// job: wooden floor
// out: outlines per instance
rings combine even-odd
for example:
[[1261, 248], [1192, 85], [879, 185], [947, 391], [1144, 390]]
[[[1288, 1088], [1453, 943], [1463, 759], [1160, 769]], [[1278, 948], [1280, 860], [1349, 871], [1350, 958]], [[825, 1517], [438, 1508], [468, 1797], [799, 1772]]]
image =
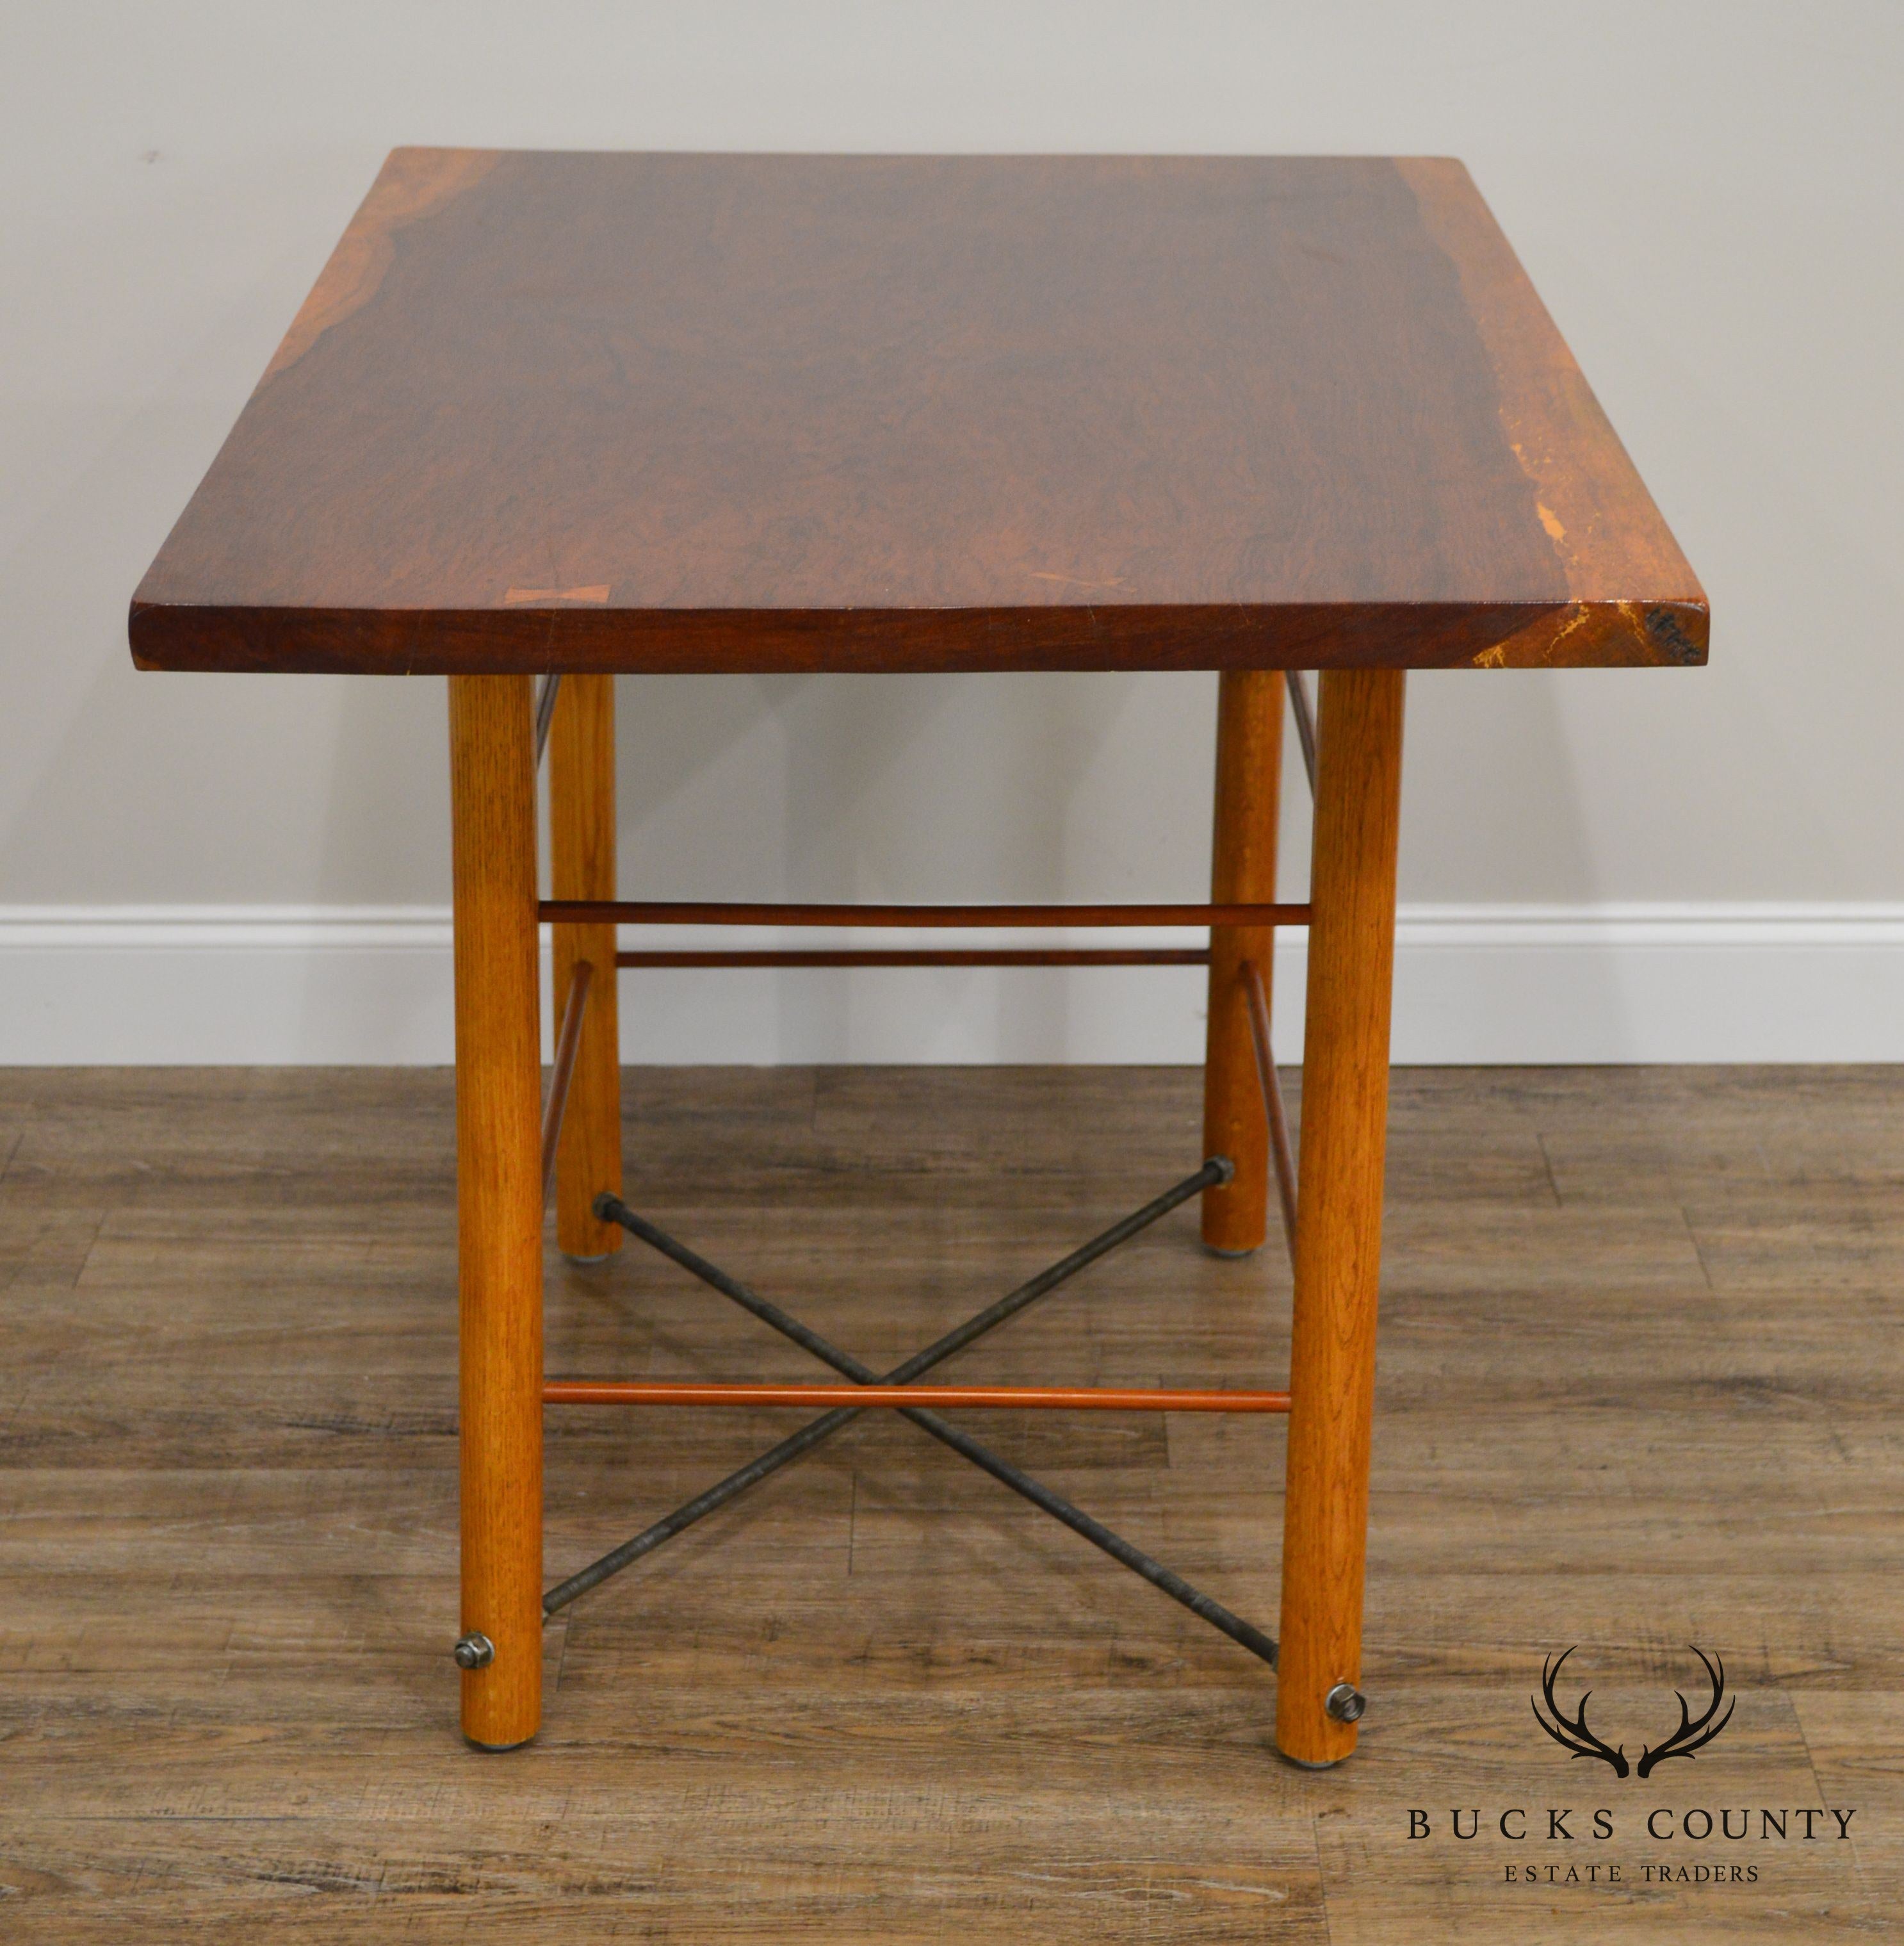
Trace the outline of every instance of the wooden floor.
[[[1243, 1653], [891, 1416], [879, 1415], [579, 1604], [549, 1631], [547, 1728], [530, 1750], [479, 1756], [456, 1735], [453, 1168], [450, 1083], [440, 1072], [17, 1072], [0, 1083], [0, 1938], [31, 1941], [1793, 1941], [1881, 1935], [1904, 1907], [1903, 1070], [1415, 1070], [1396, 1077], [1361, 1753], [1333, 1773], [1298, 1771], [1272, 1751], [1273, 1677]], [[875, 1364], [890, 1363], [1196, 1164], [1198, 1076], [1178, 1070], [866, 1070], [644, 1071], [630, 1075], [631, 1200]], [[1275, 1385], [1285, 1367], [1289, 1278], [1280, 1253], [1213, 1259], [1184, 1210], [945, 1370], [961, 1379]], [[1273, 1420], [969, 1415], [973, 1429], [1248, 1616], [1275, 1627], [1283, 1426]], [[563, 1574], [799, 1422], [785, 1413], [551, 1411], [548, 1568]], [[660, 1259], [634, 1247], [600, 1268], [550, 1262], [551, 1372], [813, 1377], [817, 1368]], [[1718, 1742], [1643, 1782], [1556, 1749], [1530, 1715], [1543, 1656], [1578, 1642], [1562, 1700], [1591, 1684], [1594, 1726], [1635, 1756], [1700, 1694], [1689, 1642], [1723, 1655], [1737, 1714]], [[1849, 1839], [1781, 1843], [1757, 1837], [1758, 1809], [1852, 1808]], [[1646, 1815], [1748, 1806], [1752, 1839], [1649, 1839]], [[1548, 1839], [1548, 1807], [1612, 1812], [1614, 1839]], [[1716, 1867], [1722, 1883], [1646, 1883], [1646, 1866]], [[1553, 1864], [1561, 1883], [1507, 1885], [1505, 1867]], [[1526, 1843], [1495, 1828], [1509, 1806], [1528, 1807]], [[1452, 1808], [1481, 1813], [1480, 1837], [1449, 1835]]]

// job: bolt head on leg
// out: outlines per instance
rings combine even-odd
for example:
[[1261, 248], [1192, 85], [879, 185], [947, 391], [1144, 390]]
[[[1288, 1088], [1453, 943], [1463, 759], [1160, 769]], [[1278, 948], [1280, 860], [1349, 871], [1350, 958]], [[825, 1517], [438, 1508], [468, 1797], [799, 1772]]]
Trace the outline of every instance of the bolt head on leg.
[[471, 1632], [461, 1636], [455, 1643], [452, 1654], [458, 1667], [468, 1672], [489, 1666], [495, 1660], [494, 1645], [486, 1636], [480, 1632]]
[[[1230, 1247], [1210, 1242], [1205, 1234], [1202, 1246], [1208, 1254], [1224, 1259], [1239, 1259], [1253, 1256], [1261, 1246], [1261, 1243]], [[1234, 1163], [1226, 1155], [1211, 1155], [1205, 1166], [1215, 1165], [1220, 1172], [1213, 1188], [1220, 1191], [1232, 1185], [1236, 1173]]]
[[[1328, 1691], [1323, 1700], [1323, 1713], [1331, 1720], [1346, 1725], [1357, 1724], [1366, 1713], [1368, 1700], [1364, 1694], [1347, 1681], [1337, 1682]], [[1339, 1756], [1315, 1759], [1294, 1756], [1286, 1751], [1281, 1752], [1285, 1760], [1298, 1768], [1318, 1771], [1332, 1769], [1346, 1759], [1348, 1751]]]
[[[458, 1666], [467, 1676], [492, 1666], [495, 1659], [495, 1647], [489, 1636], [480, 1632], [470, 1632], [456, 1640], [452, 1657]], [[466, 1730], [464, 1740], [474, 1749], [487, 1753], [499, 1753], [520, 1748], [533, 1740], [532, 1736], [494, 1744], [469, 1734]]]
[[1336, 1683], [1328, 1692], [1324, 1700], [1325, 1713], [1335, 1721], [1353, 1724], [1359, 1722], [1366, 1711], [1366, 1697], [1351, 1684], [1345, 1681]]

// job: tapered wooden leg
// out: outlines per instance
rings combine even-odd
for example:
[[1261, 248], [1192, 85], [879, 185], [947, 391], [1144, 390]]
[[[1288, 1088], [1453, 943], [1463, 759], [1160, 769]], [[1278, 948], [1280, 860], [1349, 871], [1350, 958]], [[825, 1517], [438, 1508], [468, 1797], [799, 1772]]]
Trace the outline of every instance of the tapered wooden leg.
[[[594, 971], [557, 1155], [557, 1240], [562, 1250], [573, 1259], [597, 1259], [622, 1248], [624, 1231], [594, 1217], [594, 1201], [605, 1190], [619, 1197], [623, 1186], [615, 928], [611, 925], [557, 925], [554, 928], [554, 982], [558, 1018], [577, 962], [588, 962]], [[548, 747], [552, 896], [559, 899], [612, 900], [616, 896], [613, 678], [603, 674], [564, 676], [551, 726]]]
[[501, 1749], [526, 1741], [539, 1726], [541, 1680], [542, 1255], [535, 774], [530, 681], [526, 675], [452, 676], [449, 681], [455, 933], [460, 1336], [461, 1623], [464, 1636], [485, 1638], [493, 1655], [462, 1676], [462, 1724], [471, 1743]]
[[[1211, 934], [1205, 1080], [1204, 1156], [1227, 1156], [1236, 1166], [1231, 1181], [1203, 1192], [1201, 1234], [1207, 1246], [1237, 1255], [1260, 1247], [1267, 1234], [1269, 1189], [1269, 1142], [1240, 965], [1252, 959], [1261, 970], [1267, 997], [1272, 974], [1274, 929], [1217, 928]], [[1281, 672], [1224, 672], [1220, 680], [1211, 897], [1215, 903], [1274, 902], [1285, 681]]]
[[1285, 1756], [1312, 1765], [1339, 1762], [1356, 1743], [1367, 1505], [1384, 1159], [1403, 689], [1400, 672], [1349, 669], [1322, 676], [1303, 1086], [1276, 1740]]

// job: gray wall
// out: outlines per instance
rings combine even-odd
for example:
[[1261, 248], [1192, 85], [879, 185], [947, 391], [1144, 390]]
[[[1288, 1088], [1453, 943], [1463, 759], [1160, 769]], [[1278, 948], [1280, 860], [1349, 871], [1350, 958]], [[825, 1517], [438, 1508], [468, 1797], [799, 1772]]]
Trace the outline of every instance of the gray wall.
[[[389, 146], [401, 142], [568, 147], [1448, 153], [1467, 159], [1711, 592], [1716, 626], [1707, 672], [1430, 675], [1412, 691], [1403, 897], [1419, 908], [1548, 902], [1572, 911], [1850, 902], [1896, 913], [1900, 879], [1899, 233], [1904, 7], [1869, 4], [1310, 5], [680, 5], [111, 4], [11, 5], [0, 76], [0, 907], [440, 907], [448, 889], [440, 682], [135, 675], [123, 641], [125, 601]], [[647, 679], [622, 684], [624, 883], [629, 891], [851, 896], [1173, 896], [1204, 880], [1213, 678]]]

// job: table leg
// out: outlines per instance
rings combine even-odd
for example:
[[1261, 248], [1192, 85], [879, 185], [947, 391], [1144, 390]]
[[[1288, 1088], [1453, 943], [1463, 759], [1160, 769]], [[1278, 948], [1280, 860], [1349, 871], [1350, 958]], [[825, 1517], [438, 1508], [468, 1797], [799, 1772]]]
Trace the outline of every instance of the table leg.
[[[596, 1261], [622, 1247], [624, 1232], [594, 1215], [594, 1200], [605, 1191], [619, 1197], [623, 1188], [616, 928], [611, 925], [557, 925], [553, 928], [554, 1010], [559, 1019], [576, 963], [586, 961], [594, 969], [557, 1155], [557, 1240], [561, 1250], [575, 1259]], [[608, 675], [570, 675], [563, 677], [551, 727], [548, 749], [552, 896], [558, 899], [613, 900], [616, 895], [613, 677]]]
[[461, 1677], [464, 1734], [481, 1747], [507, 1749], [531, 1738], [539, 1725], [541, 1682], [542, 1250], [535, 769], [530, 681], [526, 675], [452, 676], [449, 679], [456, 1017], [462, 1630], [483, 1660]]
[[[1214, 928], [1211, 934], [1202, 1154], [1227, 1157], [1236, 1166], [1231, 1181], [1203, 1193], [1201, 1234], [1206, 1246], [1225, 1255], [1242, 1255], [1262, 1246], [1267, 1233], [1269, 1188], [1269, 1141], [1240, 965], [1252, 959], [1261, 971], [1267, 996], [1272, 973], [1273, 928]], [[1211, 895], [1214, 903], [1271, 903], [1275, 900], [1285, 679], [1280, 672], [1231, 671], [1220, 677]]]
[[1403, 687], [1400, 671], [1357, 669], [1325, 672], [1322, 679], [1303, 1086], [1276, 1734], [1281, 1751], [1301, 1763], [1327, 1765], [1348, 1756], [1356, 1744], [1386, 1123]]

